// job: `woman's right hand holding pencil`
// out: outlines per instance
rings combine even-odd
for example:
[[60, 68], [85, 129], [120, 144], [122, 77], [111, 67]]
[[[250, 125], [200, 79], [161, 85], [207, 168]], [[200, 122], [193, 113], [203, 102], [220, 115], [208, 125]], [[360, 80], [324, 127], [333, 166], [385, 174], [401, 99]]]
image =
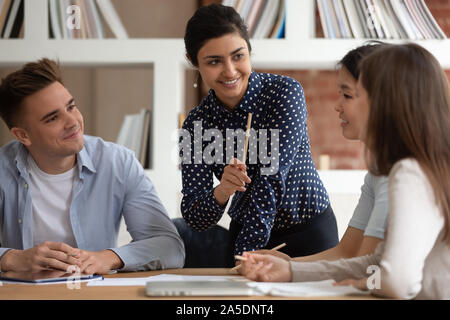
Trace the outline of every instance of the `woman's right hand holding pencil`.
[[246, 169], [247, 169], [246, 165], [242, 162], [235, 158], [233, 158], [232, 163], [226, 166], [225, 166], [220, 183], [214, 190], [214, 196], [218, 204], [222, 206], [228, 201], [229, 197], [237, 191], [246, 192], [245, 184], [251, 183], [251, 179], [247, 175]]
[[252, 253], [264, 255], [270, 255], [289, 261], [293, 259], [288, 255], [282, 252], [276, 250], [262, 249], [260, 250], [258, 250], [252, 251]]
[[258, 254], [251, 252], [243, 252], [243, 258], [241, 262], [241, 267], [239, 271], [242, 275], [253, 281], [270, 282], [288, 282], [292, 281], [292, 274], [289, 261], [276, 257], [271, 254]]

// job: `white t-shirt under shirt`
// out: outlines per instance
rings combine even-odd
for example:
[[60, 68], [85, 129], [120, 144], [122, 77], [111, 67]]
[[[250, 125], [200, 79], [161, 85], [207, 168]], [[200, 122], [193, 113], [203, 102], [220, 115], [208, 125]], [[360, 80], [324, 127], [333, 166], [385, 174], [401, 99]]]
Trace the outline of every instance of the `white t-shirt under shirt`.
[[387, 221], [389, 203], [388, 205], [388, 177], [384, 176], [375, 176], [368, 172], [365, 177], [363, 186], [361, 188], [361, 194], [359, 201], [352, 217], [349, 223], [350, 226], [364, 231], [364, 236], [369, 236], [384, 239]]
[[77, 247], [76, 241], [72, 229], [70, 218], [70, 206], [72, 198], [72, 191], [76, 174], [78, 170], [76, 166], [70, 170], [61, 174], [55, 175], [48, 174], [39, 169], [33, 158], [29, 155], [27, 160], [30, 179], [30, 189], [32, 196], [32, 206], [34, 233], [33, 242], [35, 246], [40, 244], [46, 241], [61, 242], [65, 243], [73, 247]]

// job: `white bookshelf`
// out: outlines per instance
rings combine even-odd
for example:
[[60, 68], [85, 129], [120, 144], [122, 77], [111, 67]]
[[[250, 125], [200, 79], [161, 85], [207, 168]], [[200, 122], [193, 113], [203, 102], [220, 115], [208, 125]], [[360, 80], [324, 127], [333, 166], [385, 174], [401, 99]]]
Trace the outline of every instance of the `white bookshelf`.
[[[46, 0], [25, 0], [24, 15], [24, 39], [0, 40], [0, 66], [16, 66], [45, 57], [58, 59], [63, 66], [153, 66], [154, 72], [152, 135], [151, 143], [153, 152], [152, 169], [147, 171], [171, 217], [180, 216], [180, 204], [181, 174], [177, 165], [171, 159], [176, 144], [173, 134], [178, 124], [177, 116], [184, 108], [185, 69], [190, 67], [186, 62], [183, 39], [137, 39], [121, 40], [111, 39], [97, 40], [93, 39], [81, 40], [56, 40], [48, 38], [48, 13]], [[277, 40], [252, 40], [252, 62], [254, 68], [288, 69], [334, 69], [336, 63], [344, 56], [347, 51], [360, 45], [366, 40], [353, 40], [341, 39], [335, 40], [314, 38], [315, 26], [315, 0], [286, 0], [287, 13], [286, 28], [286, 38]], [[444, 68], [450, 68], [450, 40], [428, 40], [416, 42], [429, 50], [437, 57]]]

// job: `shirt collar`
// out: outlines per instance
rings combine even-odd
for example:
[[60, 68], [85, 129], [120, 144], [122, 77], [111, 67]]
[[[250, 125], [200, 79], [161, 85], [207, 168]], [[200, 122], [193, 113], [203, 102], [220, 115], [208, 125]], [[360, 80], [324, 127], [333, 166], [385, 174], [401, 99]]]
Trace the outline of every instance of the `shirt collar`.
[[95, 173], [96, 171], [95, 167], [89, 154], [86, 149], [86, 141], [84, 141], [84, 145], [82, 150], [77, 154], [77, 163], [79, 171], [80, 179], [82, 179], [82, 169], [83, 167], [87, 168], [91, 172]]
[[[239, 104], [235, 109], [240, 109], [247, 113], [253, 113], [256, 109], [261, 89], [261, 78], [259, 74], [253, 71], [252, 71], [249, 78], [249, 82], [248, 87], [244, 95]], [[222, 104], [217, 98], [213, 89], [210, 89], [209, 94], [210, 98], [210, 102], [213, 112], [220, 115], [225, 112], [229, 112]]]
[[[26, 177], [28, 176], [27, 169], [26, 171], [27, 163], [27, 157], [29, 153], [27, 148], [21, 143], [19, 143], [18, 150], [17, 154], [15, 158], [16, 166], [20, 174]], [[91, 158], [86, 150], [86, 146], [84, 145], [82, 150], [77, 154], [77, 162], [78, 170], [81, 180], [82, 176], [82, 168], [85, 167], [92, 172], [97, 172]]]
[[29, 153], [27, 148], [26, 148], [22, 143], [18, 142], [17, 153], [15, 159], [16, 166], [18, 170], [21, 175], [27, 177], [28, 175], [26, 168], [27, 166], [27, 157]]

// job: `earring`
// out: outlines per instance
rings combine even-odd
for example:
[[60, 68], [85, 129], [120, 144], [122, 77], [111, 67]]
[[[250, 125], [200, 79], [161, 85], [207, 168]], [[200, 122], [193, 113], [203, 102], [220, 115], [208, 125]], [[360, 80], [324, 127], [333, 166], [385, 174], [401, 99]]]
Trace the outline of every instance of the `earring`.
[[194, 88], [198, 88], [198, 82], [200, 74], [197, 70], [197, 75], [195, 81], [193, 85]]

